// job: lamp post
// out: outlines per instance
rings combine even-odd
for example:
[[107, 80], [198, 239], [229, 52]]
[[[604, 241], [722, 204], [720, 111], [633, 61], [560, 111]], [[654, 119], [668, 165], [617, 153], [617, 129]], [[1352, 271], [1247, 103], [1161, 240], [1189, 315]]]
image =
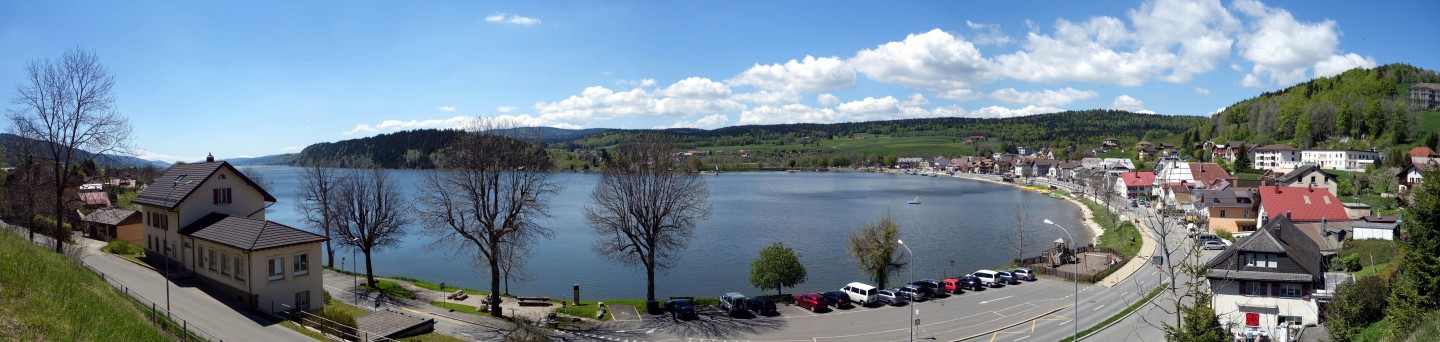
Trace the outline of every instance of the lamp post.
[[165, 264], [164, 269], [162, 272], [165, 282], [166, 300], [166, 304], [167, 316], [170, 308], [170, 302], [169, 287], [170, 283], [168, 273], [169, 275], [169, 255], [171, 251], [170, 245], [168, 243], [168, 231], [164, 242], [162, 258], [165, 259]]
[[[1071, 341], [1078, 341], [1078, 328], [1079, 324], [1078, 319], [1078, 286], [1079, 264], [1077, 261], [1074, 268], [1074, 288], [1074, 317], [1074, 331]], [[1070, 244], [1074, 243], [1073, 235], [1072, 237], [1065, 228], [1060, 226], [1049, 219], [1044, 219], [1043, 223], [1053, 225], [1062, 230], [1066, 234]]]
[[358, 278], [356, 272], [358, 268], [358, 260], [356, 257], [356, 250], [359, 248], [358, 243], [359, 238], [352, 238], [350, 241], [352, 245], [352, 255], [351, 259], [352, 277], [352, 292], [354, 295], [356, 306], [360, 305], [358, 298]]
[[[907, 324], [909, 327], [909, 340], [913, 342], [914, 340], [915, 314], [917, 310], [915, 307], [916, 303], [912, 298], [910, 310], [910, 320]], [[897, 243], [904, 247], [910, 256], [912, 262], [914, 257], [913, 251], [910, 250], [907, 245], [903, 243], [903, 240], [897, 239]]]

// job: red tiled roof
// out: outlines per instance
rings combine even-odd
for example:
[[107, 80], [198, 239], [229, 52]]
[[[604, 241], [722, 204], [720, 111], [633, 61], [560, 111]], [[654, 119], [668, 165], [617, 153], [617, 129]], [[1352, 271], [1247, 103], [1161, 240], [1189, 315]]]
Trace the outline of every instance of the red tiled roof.
[[1340, 200], [1324, 188], [1309, 188], [1274, 186], [1260, 186], [1258, 190], [1262, 207], [1268, 216], [1284, 215], [1289, 212], [1291, 221], [1300, 222], [1312, 222], [1324, 220], [1337, 221], [1349, 220], [1349, 216]]
[[1119, 174], [1127, 186], [1141, 187], [1144, 186], [1152, 186], [1156, 177], [1153, 172], [1146, 171], [1144, 172], [1127, 172]]
[[1233, 177], [1216, 163], [1199, 163], [1193, 162], [1189, 164], [1192, 177], [1201, 183], [1201, 187], [1207, 187], [1213, 184], [1216, 180], [1223, 179], [1233, 179]]
[[111, 204], [106, 192], [80, 192], [79, 197], [85, 204], [95, 206], [108, 206]]
[[1429, 157], [1436, 156], [1436, 152], [1428, 147], [1422, 146], [1413, 148], [1408, 152], [1409, 156], [1414, 157]]

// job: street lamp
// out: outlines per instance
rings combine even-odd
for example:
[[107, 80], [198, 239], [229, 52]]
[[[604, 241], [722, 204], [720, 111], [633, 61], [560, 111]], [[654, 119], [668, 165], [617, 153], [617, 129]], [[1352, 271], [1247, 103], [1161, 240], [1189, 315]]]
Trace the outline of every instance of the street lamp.
[[356, 257], [356, 250], [359, 248], [358, 243], [359, 238], [352, 238], [350, 241], [352, 245], [352, 255], [351, 259], [352, 277], [352, 292], [354, 295], [354, 301], [356, 306], [360, 305], [358, 298], [358, 286], [357, 269], [358, 260]]
[[[1078, 262], [1075, 263], [1073, 280], [1075, 284], [1074, 295], [1074, 325], [1074, 331], [1071, 341], [1078, 341], [1078, 328], [1079, 324], [1078, 319], [1078, 286], [1079, 264]], [[1074, 244], [1074, 239], [1066, 229], [1048, 219], [1044, 219], [1043, 223], [1053, 225], [1062, 230], [1066, 234], [1070, 244]]]
[[166, 238], [164, 242], [162, 258], [165, 258], [165, 265], [162, 273], [165, 280], [166, 302], [167, 316], [170, 309], [170, 301], [169, 288], [170, 282], [168, 274], [169, 274], [169, 255], [171, 251], [170, 245], [168, 243], [168, 234], [166, 234]]
[[[919, 310], [914, 307], [917, 303], [913, 297], [911, 301], [910, 316], [910, 321], [908, 322], [909, 328], [909, 340], [912, 342], [914, 341], [915, 313]], [[907, 245], [903, 243], [903, 240], [897, 239], [897, 243], [904, 247], [909, 255], [912, 262], [913, 262], [914, 256], [913, 251], [910, 250]]]

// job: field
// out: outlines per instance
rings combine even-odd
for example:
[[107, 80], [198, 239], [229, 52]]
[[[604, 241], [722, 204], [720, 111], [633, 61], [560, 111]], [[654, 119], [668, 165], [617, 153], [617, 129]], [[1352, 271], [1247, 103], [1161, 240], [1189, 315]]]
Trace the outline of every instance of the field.
[[147, 322], [140, 310], [95, 274], [71, 258], [31, 244], [23, 238], [8, 232], [0, 232], [0, 299], [0, 340], [25, 341], [156, 341], [172, 339]]
[[1419, 113], [1420, 122], [1421, 128], [1418, 132], [1422, 132], [1415, 138], [1424, 138], [1424, 132], [1440, 132], [1440, 111], [1425, 111]]

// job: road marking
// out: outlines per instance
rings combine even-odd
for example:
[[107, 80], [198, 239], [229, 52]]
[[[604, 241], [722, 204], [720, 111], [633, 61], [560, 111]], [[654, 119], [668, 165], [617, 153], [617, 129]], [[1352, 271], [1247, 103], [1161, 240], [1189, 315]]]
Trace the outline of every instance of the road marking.
[[1031, 337], [1027, 335], [1014, 340], [1012, 341], [1020, 341], [1025, 339], [1029, 337]]
[[1127, 292], [1122, 293], [1122, 297], [1126, 295], [1128, 295], [1129, 291], [1125, 291]]
[[1073, 319], [1069, 320], [1067, 320], [1056, 325], [1063, 325], [1072, 321]]
[[1012, 297], [1014, 296], [1004, 296], [1006, 297], [1002, 297], [991, 300], [985, 301], [980, 302], [980, 304], [987, 304], [993, 302], [998, 301]]
[[1091, 310], [1094, 311], [1104, 307], [1105, 305], [1103, 304], [1099, 306], [1094, 309]]

